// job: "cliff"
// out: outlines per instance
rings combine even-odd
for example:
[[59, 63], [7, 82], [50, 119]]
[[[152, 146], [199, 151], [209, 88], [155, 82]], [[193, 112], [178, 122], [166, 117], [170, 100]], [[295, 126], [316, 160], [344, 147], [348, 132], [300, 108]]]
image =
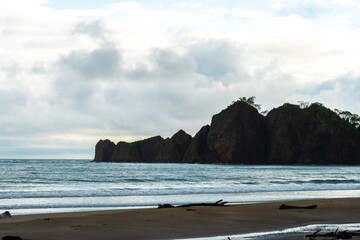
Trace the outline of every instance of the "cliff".
[[162, 162], [181, 162], [191, 140], [191, 136], [182, 130], [180, 130], [170, 138], [164, 139], [162, 137], [158, 136], [130, 143], [122, 142], [115, 144], [109, 140], [101, 140], [96, 144], [94, 161], [99, 162], [147, 162], [151, 163]]
[[244, 101], [237, 101], [224, 110], [212, 117], [211, 124], [205, 126], [193, 137], [181, 130], [170, 138], [164, 139], [158, 136], [131, 143], [120, 142], [116, 145], [109, 140], [100, 140], [96, 145], [94, 162], [144, 162], [153, 163], [157, 162], [176, 163], [210, 163], [233, 164], [360, 164], [360, 131], [356, 127], [340, 117], [334, 112], [320, 104], [313, 104], [305, 108], [290, 104], [286, 104], [270, 111], [265, 118], [256, 109]]
[[301, 110], [298, 105], [284, 104], [283, 106], [272, 110], [266, 117], [267, 131], [267, 142], [269, 145], [269, 150], [267, 158], [267, 163], [274, 164], [360, 164], [360, 131], [348, 122], [342, 119], [334, 112], [318, 104], [313, 104], [309, 107]]

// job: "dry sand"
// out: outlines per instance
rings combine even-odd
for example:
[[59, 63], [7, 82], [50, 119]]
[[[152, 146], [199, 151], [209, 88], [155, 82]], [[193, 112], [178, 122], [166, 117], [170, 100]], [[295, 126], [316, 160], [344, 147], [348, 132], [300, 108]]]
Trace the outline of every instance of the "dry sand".
[[[143, 209], [88, 212], [32, 215], [14, 216], [9, 219], [0, 219], [0, 237], [9, 235], [21, 237], [26, 240], [79, 239], [89, 240], [96, 239], [107, 240], [114, 239], [165, 239], [199, 237], [226, 235], [277, 230], [304, 225], [322, 223], [360, 223], [360, 198], [350, 199], [330, 199], [297, 201], [231, 205], [223, 207], [197, 207], [162, 209]], [[318, 209], [295, 209], [279, 210], [279, 206], [283, 203], [294, 205], [307, 205], [318, 204]]]

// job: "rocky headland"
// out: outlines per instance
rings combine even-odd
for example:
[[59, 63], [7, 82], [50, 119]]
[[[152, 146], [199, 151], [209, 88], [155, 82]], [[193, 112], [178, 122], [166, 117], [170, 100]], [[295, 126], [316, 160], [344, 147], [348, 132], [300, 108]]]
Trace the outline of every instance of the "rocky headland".
[[236, 101], [225, 109], [212, 117], [211, 124], [203, 127], [192, 137], [181, 129], [170, 138], [163, 139], [160, 135], [139, 141], [128, 143], [122, 141], [116, 144], [108, 140], [100, 140], [95, 146], [95, 162], [135, 162], [158, 163], [208, 163], [233, 164], [360, 164], [360, 128], [352, 122], [320, 104], [316, 103], [303, 107], [287, 103], [277, 108], [273, 109], [264, 117], [255, 107], [245, 101]]

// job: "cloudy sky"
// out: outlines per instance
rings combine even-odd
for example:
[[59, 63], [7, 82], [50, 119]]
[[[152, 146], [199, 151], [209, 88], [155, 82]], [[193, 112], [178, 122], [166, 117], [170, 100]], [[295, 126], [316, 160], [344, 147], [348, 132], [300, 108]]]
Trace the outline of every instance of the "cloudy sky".
[[271, 109], [287, 102], [296, 103], [300, 101], [321, 102], [330, 107], [360, 113], [360, 2], [353, 0], [253, 0], [218, 0], [198, 1], [194, 0], [134, 1], [106, 0], [0, 0], [0, 158], [93, 158], [95, 143], [100, 139], [108, 138], [116, 142], [122, 140], [130, 141], [156, 135], [170, 137], [181, 128], [193, 136], [202, 126], [210, 123], [211, 116], [242, 96], [254, 96], [263, 109]]

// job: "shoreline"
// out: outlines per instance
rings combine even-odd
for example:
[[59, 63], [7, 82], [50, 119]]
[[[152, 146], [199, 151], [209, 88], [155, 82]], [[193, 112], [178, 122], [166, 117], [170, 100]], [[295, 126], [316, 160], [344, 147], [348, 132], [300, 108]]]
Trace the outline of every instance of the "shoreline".
[[[360, 198], [335, 198], [333, 199], [320, 199], [274, 202], [229, 205], [222, 207], [196, 207], [159, 209], [155, 208], [108, 210], [103, 211], [79, 212], [21, 215], [17, 215], [7, 219], [0, 219], [0, 237], [11, 235], [21, 237], [28, 240], [87, 239], [115, 239], [179, 239], [237, 235], [249, 233], [273, 231], [314, 224], [335, 224], [360, 223]], [[315, 204], [319, 206], [315, 209], [291, 209], [279, 210], [279, 206], [283, 203], [302, 206]]]

